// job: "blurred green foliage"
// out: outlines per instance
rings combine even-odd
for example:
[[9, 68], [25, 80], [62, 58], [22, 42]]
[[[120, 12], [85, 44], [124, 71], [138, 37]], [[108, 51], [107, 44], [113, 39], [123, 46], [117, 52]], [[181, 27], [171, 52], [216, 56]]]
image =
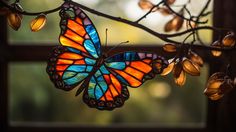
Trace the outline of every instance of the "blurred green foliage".
[[[128, 99], [122, 108], [118, 108], [112, 111], [101, 111], [89, 108], [82, 100], [82, 96], [75, 97], [76, 89], [68, 92], [63, 91], [55, 88], [49, 78], [45, 70], [46, 64], [37, 62], [33, 63], [11, 63], [9, 68], [10, 74], [9, 73], [10, 97], [10, 121], [15, 122], [66, 122], [82, 124], [97, 125], [126, 124], [132, 124], [141, 123], [144, 125], [154, 124], [176, 126], [182, 125], [186, 123], [198, 125], [204, 124], [206, 111], [206, 99], [202, 93], [206, 81], [207, 73], [207, 69], [206, 67], [202, 69], [202, 75], [199, 77], [192, 77], [188, 76], [186, 85], [180, 88], [175, 85], [171, 74], [166, 77], [158, 77], [147, 82], [142, 86], [138, 88], [129, 88], [130, 94], [130, 99]], [[160, 88], [154, 86], [163, 86], [164, 89], [157, 90]], [[153, 92], [158, 92], [158, 96], [153, 95]]]

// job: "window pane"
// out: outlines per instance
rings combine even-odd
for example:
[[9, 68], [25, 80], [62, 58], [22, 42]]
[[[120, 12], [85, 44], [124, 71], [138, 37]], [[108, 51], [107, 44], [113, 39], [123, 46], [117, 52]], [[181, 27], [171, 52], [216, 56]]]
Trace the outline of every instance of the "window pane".
[[202, 68], [201, 77], [187, 77], [187, 82], [184, 87], [178, 87], [174, 84], [172, 75], [165, 77], [158, 77], [147, 82], [142, 86], [138, 88], [128, 88], [130, 93], [130, 97], [123, 106], [112, 111], [100, 111], [96, 109], [89, 108], [86, 104], [83, 103], [81, 94], [75, 98], [76, 89], [68, 92], [63, 91], [54, 87], [45, 71], [46, 63], [10, 63], [9, 70], [9, 85], [10, 89], [9, 94], [10, 102], [9, 106], [10, 114], [10, 123], [40, 123], [62, 123], [69, 124], [71, 123], [81, 125], [115, 125], [152, 126], [159, 127], [163, 126], [172, 127], [185, 127], [189, 126], [200, 127], [204, 127], [206, 120], [206, 98], [202, 93], [206, 82], [208, 71], [207, 67]]
[[[128, 40], [132, 44], [163, 44], [164, 42], [142, 30], [137, 28], [132, 27], [126, 24], [121, 23], [100, 17], [86, 12], [92, 20], [96, 27], [98, 31], [102, 44], [104, 44], [106, 36], [105, 33], [106, 28], [108, 28], [108, 45], [114, 44], [115, 45]], [[60, 32], [59, 24], [60, 20], [58, 12], [47, 15], [47, 23], [45, 27], [40, 31], [35, 33], [30, 31], [29, 24], [34, 17], [30, 16], [24, 16], [22, 26], [17, 32], [9, 28], [9, 40], [11, 44], [15, 44], [34, 45], [34, 43], [47, 45], [50, 43], [58, 44], [58, 36]], [[76, 2], [79, 2], [89, 7], [97, 10], [115, 16], [119, 16], [131, 20], [135, 21], [136, 20], [147, 12], [141, 10], [138, 6], [138, 0], [111, 0], [107, 1], [101, 0], [94, 0], [90, 1], [86, 0], [76, 0]], [[151, 14], [145, 19], [141, 23], [145, 25], [153, 30], [163, 33], [164, 25], [174, 16], [164, 16], [157, 12]], [[35, 1], [31, 1], [21, 1], [22, 5], [26, 11], [33, 11], [31, 12], [47, 10], [54, 8], [60, 5], [63, 1], [51, 1], [45, 0]], [[202, 8], [207, 0], [194, 0], [188, 7], [193, 14], [191, 15], [196, 15], [200, 12], [201, 6]], [[201, 31], [200, 35], [202, 39], [205, 43], [210, 43], [212, 34], [210, 31]], [[208, 20], [208, 25], [212, 25], [212, 15], [208, 15], [208, 16], [202, 20]], [[180, 5], [187, 2], [189, 0], [177, 0], [176, 5]], [[179, 37], [174, 38], [175, 40], [182, 41], [185, 36]], [[185, 23], [181, 31], [187, 28]], [[155, 3], [161, 0], [151, 0]], [[211, 5], [209, 10], [212, 10], [212, 3]], [[178, 7], [174, 7], [174, 9], [179, 10]], [[187, 18], [187, 13], [185, 13]]]

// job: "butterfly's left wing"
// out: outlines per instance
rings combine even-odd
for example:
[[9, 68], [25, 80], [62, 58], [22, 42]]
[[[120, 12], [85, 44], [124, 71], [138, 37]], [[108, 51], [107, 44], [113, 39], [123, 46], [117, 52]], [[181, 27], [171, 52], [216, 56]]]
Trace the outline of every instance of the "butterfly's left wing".
[[138, 87], [143, 84], [146, 80], [151, 79], [157, 74], [162, 73], [163, 69], [167, 67], [168, 63], [169, 62], [162, 57], [152, 53], [139, 52], [135, 52], [129, 51], [131, 52], [126, 52], [118, 54], [115, 55], [108, 58], [107, 58], [105, 63], [108, 69], [113, 75], [117, 77], [120, 82], [125, 85], [132, 87]]
[[124, 52], [126, 53], [121, 53], [113, 56], [106, 59], [105, 62], [96, 72], [91, 78], [89, 84], [88, 82], [88, 87], [85, 91], [83, 97], [84, 102], [88, 104], [90, 107], [94, 107], [103, 110], [111, 110], [118, 107], [122, 106], [129, 96], [129, 92], [128, 91], [127, 86], [133, 87], [137, 87], [144, 83], [147, 80], [153, 78], [156, 74], [161, 73], [164, 68], [168, 65], [168, 62], [162, 57], [155, 55], [157, 54], [146, 53], [128, 52]]

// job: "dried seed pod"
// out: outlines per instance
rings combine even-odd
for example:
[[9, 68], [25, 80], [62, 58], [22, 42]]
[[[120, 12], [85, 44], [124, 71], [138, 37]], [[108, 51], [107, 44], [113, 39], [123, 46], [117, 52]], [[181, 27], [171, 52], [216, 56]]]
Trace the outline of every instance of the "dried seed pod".
[[[216, 80], [215, 82], [211, 82], [214, 83], [210, 85], [212, 87], [208, 87], [204, 90], [204, 94], [210, 98], [212, 100], [217, 100], [221, 98], [227, 93], [233, 89], [233, 81], [230, 79], [226, 79], [222, 81], [218, 81]], [[214, 86], [212, 85], [214, 84]]]
[[175, 62], [173, 62], [169, 64], [167, 68], [165, 68], [161, 74], [161, 76], [165, 76], [170, 73], [173, 69], [175, 64]]
[[179, 77], [175, 77], [174, 79], [176, 84], [179, 86], [183, 86], [185, 84], [186, 80], [186, 74], [183, 69], [180, 73]]
[[152, 8], [154, 5], [153, 3], [148, 0], [139, 0], [138, 4], [140, 8], [144, 10], [148, 10]]
[[212, 81], [225, 78], [226, 74], [222, 72], [217, 72], [213, 74], [209, 77], [209, 78], [208, 82], [214, 80]]
[[[217, 57], [221, 55], [223, 53], [221, 51], [217, 50], [212, 50], [211, 52], [213, 56]], [[221, 48], [221, 44], [219, 40], [216, 41], [210, 45], [213, 47], [221, 49], [219, 48]]]
[[203, 59], [197, 54], [192, 51], [190, 51], [188, 55], [191, 61], [197, 64], [202, 67], [204, 63]]
[[210, 98], [212, 100], [217, 100], [221, 98], [228, 92], [233, 89], [234, 85], [234, 83], [231, 79], [230, 80], [228, 76], [221, 72], [218, 72], [214, 74], [209, 78], [206, 89], [204, 90], [204, 94]]
[[176, 31], [180, 30], [180, 29], [182, 26], [184, 21], [181, 17], [177, 16], [176, 16], [168, 22], [166, 24], [164, 28], [164, 29], [165, 32], [169, 32], [175, 30]]
[[175, 64], [174, 67], [173, 72], [174, 78], [178, 78], [183, 70], [183, 67], [181, 62], [179, 62]]
[[200, 69], [199, 65], [195, 63], [188, 59], [185, 59], [182, 63], [184, 71], [193, 76], [199, 76], [200, 74]]
[[229, 47], [233, 47], [235, 44], [235, 34], [232, 32], [230, 33], [223, 38], [222, 42], [223, 46]]
[[169, 52], [176, 52], [176, 45], [172, 44], [168, 43], [170, 44], [165, 44], [163, 47], [164, 51]]
[[46, 15], [44, 14], [40, 14], [40, 15], [36, 17], [36, 18], [31, 21], [30, 25], [31, 31], [35, 32], [40, 30], [41, 29], [45, 26], [46, 22], [47, 18], [46, 20]]
[[12, 12], [8, 14], [7, 17], [7, 21], [9, 26], [13, 29], [17, 31], [20, 27], [21, 25], [22, 18], [18, 13]]

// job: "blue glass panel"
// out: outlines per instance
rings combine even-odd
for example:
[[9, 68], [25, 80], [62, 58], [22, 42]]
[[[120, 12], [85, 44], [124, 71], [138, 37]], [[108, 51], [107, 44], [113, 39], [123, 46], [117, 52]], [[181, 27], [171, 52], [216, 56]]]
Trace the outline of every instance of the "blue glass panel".
[[101, 53], [100, 48], [101, 46], [98, 35], [93, 25], [91, 24], [92, 25], [87, 25], [86, 28], [85, 28], [90, 37], [94, 44], [97, 50], [99, 56], [101, 54], [100, 51]]
[[97, 81], [99, 82], [104, 80], [102, 75], [101, 74], [98, 78], [97, 76]]
[[[95, 74], [96, 75], [92, 76], [91, 81], [90, 79], [88, 91], [90, 97], [92, 98], [99, 99], [103, 96], [106, 91], [107, 91], [108, 87], [106, 83], [104, 78], [103, 77], [102, 73], [100, 71], [99, 69]], [[95, 97], [94, 95], [95, 93]]]
[[68, 50], [75, 53], [80, 54], [81, 54], [81, 51], [80, 51], [74, 48], [68, 47], [67, 48]]
[[108, 67], [116, 69], [123, 70], [124, 69], [126, 65], [125, 62], [113, 62], [109, 63], [105, 63]]
[[99, 69], [95, 74], [95, 77], [98, 77], [102, 75], [102, 74]]
[[86, 70], [86, 66], [82, 65], [71, 65], [73, 66], [69, 66], [67, 70], [72, 71], [78, 72], [82, 72]]
[[87, 72], [91, 72], [93, 68], [93, 66], [87, 66], [86, 70]]
[[106, 80], [98, 82], [101, 88], [102, 87], [105, 91], [107, 89], [107, 85], [105, 81]]
[[124, 79], [124, 78], [119, 75], [116, 75], [117, 79], [123, 83], [123, 84], [128, 85], [130, 84]]
[[69, 72], [71, 71], [67, 72], [68, 71], [64, 72], [62, 79], [65, 79], [70, 78], [76, 75], [78, 73], [76, 72]]
[[77, 75], [71, 78], [67, 79], [64, 80], [64, 82], [68, 85], [72, 85], [80, 82], [85, 79], [88, 75], [88, 73], [78, 73]]
[[140, 59], [137, 53], [135, 52], [125, 52], [123, 53], [117, 54], [113, 56], [108, 58], [107, 60], [106, 58], [106, 62], [110, 63], [113, 62], [121, 62], [130, 61], [139, 60]]
[[88, 93], [89, 97], [94, 98], [95, 98], [94, 93], [95, 95], [94, 91], [95, 85], [96, 87], [96, 82], [94, 77], [92, 76], [90, 81], [89, 84], [88, 89]]
[[100, 68], [100, 69], [103, 74], [110, 74], [110, 73], [103, 64]]
[[95, 99], [97, 99], [97, 100], [101, 98], [102, 97], [104, 92], [103, 92], [101, 87], [98, 85], [95, 87]]
[[96, 60], [88, 58], [85, 58], [85, 60], [86, 64], [90, 65], [94, 65], [96, 62]]
[[97, 55], [96, 49], [93, 44], [90, 40], [85, 40], [84, 43], [84, 45], [86, 49], [93, 57], [98, 58], [98, 53]]

